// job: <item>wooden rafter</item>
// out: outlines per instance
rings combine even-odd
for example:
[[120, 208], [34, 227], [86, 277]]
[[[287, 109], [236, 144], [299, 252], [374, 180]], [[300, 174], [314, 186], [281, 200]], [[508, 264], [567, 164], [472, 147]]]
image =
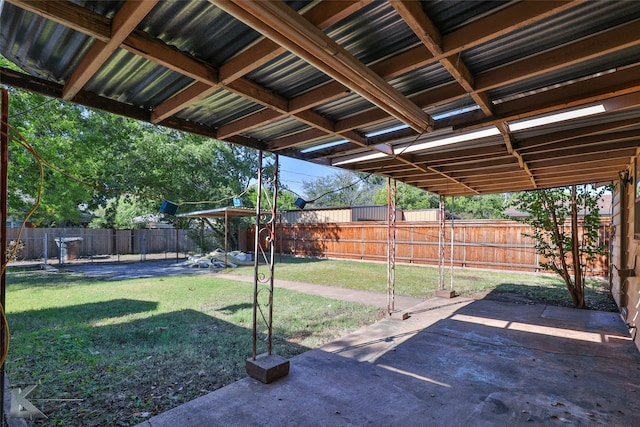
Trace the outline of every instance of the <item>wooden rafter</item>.
[[264, 2], [247, 0], [238, 2], [218, 0], [212, 2], [230, 14], [268, 37], [331, 77], [338, 81], [402, 122], [407, 124], [419, 133], [431, 130], [431, 118], [418, 107], [402, 95], [378, 75], [365, 66], [342, 47], [282, 2]]
[[63, 99], [68, 100], [72, 99], [79, 91], [102, 66], [129, 35], [144, 18], [155, 6], [158, 0], [148, 0], [143, 2], [133, 1], [126, 1], [111, 21], [111, 34], [107, 42], [96, 40], [89, 51], [85, 55], [66, 83], [63, 92]]
[[492, 116], [492, 110], [491, 101], [485, 93], [476, 92], [474, 89], [474, 78], [465, 63], [460, 57], [460, 54], [447, 56], [442, 56], [443, 52], [442, 45], [442, 37], [438, 29], [424, 12], [420, 2], [402, 0], [390, 0], [392, 5], [398, 13], [435, 58], [440, 58], [439, 61], [443, 66], [472, 98], [484, 113], [488, 116]]

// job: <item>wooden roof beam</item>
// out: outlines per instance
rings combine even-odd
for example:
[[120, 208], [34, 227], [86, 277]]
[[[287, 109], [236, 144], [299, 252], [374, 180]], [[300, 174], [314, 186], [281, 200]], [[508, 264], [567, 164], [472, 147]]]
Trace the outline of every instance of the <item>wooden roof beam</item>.
[[540, 158], [538, 157], [528, 161], [530, 165], [531, 169], [537, 169], [558, 166], [564, 166], [577, 165], [588, 162], [596, 162], [600, 161], [604, 164], [609, 161], [617, 159], [629, 159], [635, 155], [636, 147], [604, 150], [596, 152], [580, 153], [574, 153], [565, 156], [553, 158], [544, 157]]
[[211, 0], [219, 7], [276, 42], [323, 72], [349, 88], [402, 122], [407, 124], [420, 133], [431, 130], [432, 120], [427, 114], [401, 94], [378, 75], [365, 66], [352, 55], [284, 3], [278, 2], [265, 2], [249, 0], [241, 1]]
[[460, 54], [447, 56], [442, 56], [443, 52], [442, 45], [442, 36], [437, 28], [425, 13], [420, 2], [401, 0], [391, 0], [390, 3], [411, 29], [418, 38], [435, 57], [440, 57], [439, 61], [444, 67], [473, 99], [479, 105], [481, 110], [488, 116], [492, 116], [492, 105], [490, 100], [487, 95], [483, 93], [479, 93], [474, 90], [474, 78], [467, 66], [460, 58]]
[[610, 159], [618, 155], [625, 156], [633, 149], [640, 147], [640, 137], [635, 139], [626, 141], [619, 141], [615, 143], [588, 147], [574, 147], [562, 148], [549, 152], [528, 154], [523, 156], [528, 162], [532, 163], [538, 161], [548, 160], [550, 164], [556, 161], [562, 161], [562, 159], [584, 156], [596, 155], [605, 156]]
[[[269, 39], [265, 38], [236, 56], [220, 67], [220, 80], [224, 85], [241, 77], [271, 60], [275, 58], [287, 50]], [[373, 0], [362, 0], [346, 1], [342, 0], [338, 1], [322, 2], [302, 14], [307, 20], [320, 29], [325, 29], [359, 10]]]
[[22, 9], [43, 17], [48, 20], [58, 23], [94, 38], [104, 43], [108, 43], [112, 36], [111, 20], [87, 9], [83, 7], [67, 1], [47, 0], [5, 0], [9, 3]]
[[508, 153], [509, 153], [516, 158], [520, 166], [523, 170], [529, 177], [534, 188], [538, 187], [537, 186], [535, 178], [533, 174], [519, 152], [514, 150], [513, 146], [512, 137], [507, 126], [504, 121], [497, 124], [497, 127], [502, 135], [505, 142], [505, 146]]

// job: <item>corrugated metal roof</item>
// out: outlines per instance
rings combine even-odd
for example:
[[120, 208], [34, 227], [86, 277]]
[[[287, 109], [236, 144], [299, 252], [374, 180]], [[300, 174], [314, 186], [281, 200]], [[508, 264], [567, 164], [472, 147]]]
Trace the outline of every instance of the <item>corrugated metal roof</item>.
[[290, 54], [284, 54], [251, 73], [247, 74], [247, 78], [260, 84], [287, 98], [292, 98], [320, 85], [329, 82], [330, 78], [304, 61]]
[[492, 99], [497, 103], [501, 102], [505, 99], [513, 99], [515, 96], [537, 90], [552, 87], [558, 84], [563, 84], [597, 75], [599, 73], [608, 72], [612, 70], [612, 64], [616, 64], [616, 67], [622, 67], [633, 64], [640, 55], [640, 44], [620, 51], [605, 55], [538, 76], [488, 91]]
[[62, 84], [72, 71], [77, 67], [78, 63], [90, 47], [91, 38], [80, 33], [25, 11], [6, 2], [3, 8], [0, 24], [0, 39], [3, 55], [31, 74]]
[[259, 33], [247, 26], [237, 21], [229, 19], [228, 15], [207, 1], [161, 1], [143, 21], [141, 25], [150, 36], [162, 40], [168, 45], [189, 53], [216, 66], [222, 65], [246, 46], [262, 37]]
[[352, 15], [340, 22], [340, 26], [327, 34], [349, 52], [365, 64], [375, 63], [380, 59], [401, 51], [418, 44], [418, 39], [402, 22], [397, 20], [394, 10], [388, 2], [373, 2], [363, 8], [360, 13]]
[[506, 7], [510, 4], [516, 3], [513, 1], [454, 1], [446, 0], [426, 1], [422, 0], [422, 7], [442, 34], [447, 34], [481, 18], [486, 15]]
[[585, 2], [564, 14], [550, 17], [534, 25], [530, 25], [465, 51], [460, 55], [470, 69], [472, 73], [477, 74], [507, 63], [513, 62], [526, 57], [581, 39], [586, 36], [596, 34], [601, 31], [611, 29], [620, 24], [640, 18], [638, 7], [630, 2]]
[[264, 107], [233, 93], [223, 89], [220, 89], [209, 96], [192, 104], [183, 110], [177, 115], [183, 119], [205, 124], [212, 127], [217, 127], [257, 112], [263, 110]]
[[299, 132], [307, 128], [307, 126], [299, 121], [289, 117], [266, 124], [253, 131], [248, 131], [246, 135], [259, 140], [271, 140], [276, 139]]
[[[640, 117], [640, 1], [564, 2], [423, 1], [418, 3], [302, 1], [274, 2], [161, 1], [140, 17], [135, 30], [123, 36], [118, 48], [93, 69], [78, 70], [83, 58], [112, 37], [112, 21], [126, 2], [27, 2], [6, 0], [0, 19], [0, 53], [24, 69], [31, 77], [1, 69], [2, 82], [140, 118], [160, 120], [160, 124], [213, 136], [224, 136], [227, 140], [325, 164], [341, 162], [341, 168], [386, 174], [429, 191], [449, 195], [521, 190], [617, 178], [617, 171], [628, 167], [640, 143], [625, 141], [623, 149], [618, 148], [619, 124]], [[515, 120], [598, 103], [603, 101], [607, 110], [598, 116], [513, 132], [506, 126]], [[415, 151], [405, 147], [491, 128], [503, 132], [483, 140], [455, 142]], [[582, 130], [585, 143], [572, 151], [562, 137], [563, 132]], [[82, 91], [78, 95], [66, 85], [73, 73], [83, 75]], [[611, 135], [611, 142], [588, 143], [594, 138], [592, 133]], [[254, 46], [261, 46], [264, 57], [247, 57]], [[547, 140], [544, 150], [532, 148], [540, 135]], [[604, 150], [610, 152], [606, 162], [595, 163]], [[224, 83], [217, 80], [221, 66], [226, 74]], [[285, 53], [275, 54], [271, 46], [277, 46]], [[575, 172], [569, 175], [561, 173], [569, 167]], [[276, 43], [259, 43], [269, 37]], [[381, 134], [403, 124], [404, 128]], [[309, 25], [321, 25], [318, 32]]]

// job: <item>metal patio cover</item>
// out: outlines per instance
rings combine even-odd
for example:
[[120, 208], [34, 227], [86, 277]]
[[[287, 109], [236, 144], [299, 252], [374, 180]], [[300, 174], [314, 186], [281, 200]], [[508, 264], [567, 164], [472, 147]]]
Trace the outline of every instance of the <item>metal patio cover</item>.
[[[582, 183], [614, 181], [634, 158], [640, 139], [640, 1], [534, 1], [512, 2], [454, 1], [165, 1], [68, 1], [4, 0], [0, 18], [0, 53], [23, 69], [24, 73], [1, 69], [1, 83], [161, 125], [320, 164], [382, 175], [446, 196], [515, 191]], [[574, 110], [589, 112], [589, 116], [536, 126], [526, 120]]]

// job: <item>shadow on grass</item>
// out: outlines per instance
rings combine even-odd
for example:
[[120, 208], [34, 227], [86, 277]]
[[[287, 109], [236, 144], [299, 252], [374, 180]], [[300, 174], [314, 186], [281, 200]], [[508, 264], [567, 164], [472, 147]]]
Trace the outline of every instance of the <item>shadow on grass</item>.
[[[144, 416], [138, 419], [135, 414], [147, 413], [151, 416], [165, 411], [246, 377], [245, 360], [252, 355], [252, 332], [248, 325], [237, 325], [195, 310], [188, 309], [94, 327], [88, 322], [102, 318], [108, 314], [112, 316], [137, 313], [156, 309], [155, 304], [144, 301], [115, 300], [55, 309], [36, 310], [12, 315], [8, 318], [14, 326], [12, 333], [15, 337], [7, 364], [7, 370], [14, 384], [40, 384], [33, 398], [42, 399], [39, 407], [49, 418], [50, 425], [81, 425], [85, 426], [132, 425], [145, 420]], [[274, 352], [286, 358], [305, 352], [308, 348], [287, 341], [282, 337], [274, 336]], [[266, 351], [264, 341], [259, 339], [258, 353]], [[242, 308], [243, 304], [228, 307]], [[63, 399], [70, 396], [78, 399]]]
[[217, 311], [219, 311], [225, 314], [232, 314], [242, 310], [252, 309], [254, 304], [250, 303], [241, 303], [239, 304], [235, 304], [227, 306], [217, 309]]
[[327, 260], [326, 258], [308, 257], [297, 257], [290, 255], [275, 256], [276, 264], [306, 264], [322, 262]]
[[[20, 271], [7, 271], [7, 285], [14, 290], [31, 289], [41, 287], [69, 287], [77, 284], [84, 285], [88, 283], [86, 275], [64, 272], [50, 272], [38, 270], [24, 270]], [[105, 280], [101, 278], [90, 278], [94, 282], [104, 282]]]
[[115, 300], [62, 307], [42, 309], [8, 314], [8, 320], [13, 324], [22, 326], [32, 323], [34, 327], [41, 327], [46, 324], [51, 327], [72, 326], [83, 323], [88, 323], [111, 318], [116, 318], [128, 315], [153, 311], [157, 309], [159, 303], [147, 301], [126, 299], [115, 299]]

